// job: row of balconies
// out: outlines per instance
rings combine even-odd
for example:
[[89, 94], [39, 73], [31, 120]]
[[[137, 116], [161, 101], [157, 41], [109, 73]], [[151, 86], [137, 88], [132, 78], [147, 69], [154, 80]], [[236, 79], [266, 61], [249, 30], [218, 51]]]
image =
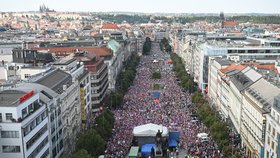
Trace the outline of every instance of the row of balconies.
[[91, 83], [97, 83], [103, 80], [104, 80], [105, 76], [109, 73], [105, 71], [104, 71], [102, 75], [103, 76], [99, 76], [101, 77], [97, 79], [91, 79]]

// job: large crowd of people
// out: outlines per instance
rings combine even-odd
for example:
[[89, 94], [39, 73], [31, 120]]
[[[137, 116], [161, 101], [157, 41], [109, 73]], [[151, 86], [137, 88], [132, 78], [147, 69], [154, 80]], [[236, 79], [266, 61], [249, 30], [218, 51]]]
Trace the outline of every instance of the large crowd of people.
[[[191, 94], [182, 89], [177, 80], [175, 74], [172, 70], [170, 63], [166, 62], [170, 58], [168, 54], [161, 51], [157, 43], [153, 43], [150, 55], [142, 56], [139, 65], [138, 64], [135, 80], [124, 97], [122, 108], [113, 110], [115, 117], [115, 123], [112, 136], [108, 141], [106, 145], [105, 158], [121, 158], [126, 157], [132, 144], [133, 134], [133, 128], [137, 126], [149, 123], [160, 124], [167, 127], [169, 131], [179, 131], [181, 136], [179, 144], [179, 150], [187, 151], [185, 157], [218, 157], [220, 153], [216, 145], [209, 135], [209, 140], [204, 142], [200, 141], [197, 136], [198, 133], [208, 133], [208, 129], [196, 118], [196, 108], [191, 101]], [[156, 102], [151, 94], [155, 91], [153, 88], [153, 84], [160, 84], [161, 89], [156, 91], [160, 93], [159, 101]], [[152, 79], [152, 72], [158, 71], [162, 74], [160, 79]]]

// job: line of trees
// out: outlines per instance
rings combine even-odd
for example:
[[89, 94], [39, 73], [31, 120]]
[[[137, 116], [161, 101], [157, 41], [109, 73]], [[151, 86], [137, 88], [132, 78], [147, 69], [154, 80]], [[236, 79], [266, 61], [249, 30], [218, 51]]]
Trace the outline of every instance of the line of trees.
[[185, 67], [181, 59], [177, 54], [173, 53], [170, 54], [173, 64], [173, 70], [174, 70], [177, 77], [180, 81], [180, 85], [184, 88], [183, 89], [191, 93], [197, 91], [197, 84], [193, 81], [193, 77], [190, 77], [192, 76], [186, 73]]
[[209, 105], [207, 100], [205, 100], [203, 96], [198, 92], [195, 92], [192, 97], [192, 101], [196, 106], [198, 109], [198, 116], [199, 118], [210, 130], [211, 135], [218, 145], [226, 157], [235, 158], [241, 158], [240, 151], [239, 149], [234, 147], [229, 136], [229, 130], [226, 123], [221, 121], [221, 120], [218, 116], [217, 112], [211, 109]]
[[116, 85], [116, 91], [111, 93], [108, 98], [105, 102], [105, 105], [110, 107], [111, 108], [119, 108], [123, 100], [123, 98], [128, 89], [133, 83], [136, 73], [136, 68], [140, 60], [140, 57], [136, 54], [133, 53], [129, 60], [124, 64], [125, 69], [120, 74], [118, 77]]
[[104, 154], [106, 142], [111, 136], [112, 134], [112, 130], [114, 126], [115, 119], [113, 114], [110, 110], [106, 109], [104, 112], [95, 119], [95, 123], [94, 127], [80, 134], [78, 137], [76, 145], [76, 151], [74, 154], [70, 155], [64, 155], [63, 158], [90, 158], [97, 157], [100, 155]]
[[143, 45], [143, 55], [148, 55], [150, 53], [151, 47], [151, 39], [148, 37], [146, 37], [146, 39]]
[[160, 42], [160, 47], [161, 51], [167, 52], [171, 52], [172, 50], [172, 48], [169, 44], [168, 40], [164, 37]]
[[[155, 23], [159, 20], [164, 21], [162, 22], [168, 23], [177, 22], [182, 24], [191, 23], [197, 21], [206, 21], [212, 23], [219, 22], [220, 18], [219, 15], [215, 16], [216, 15], [206, 16], [192, 16], [194, 15], [178, 16], [171, 17], [163, 16], [155, 16], [151, 17], [151, 15], [130, 15], [120, 14], [116, 15], [110, 14], [105, 14], [103, 15], [98, 15], [100, 19], [104, 19], [103, 20], [112, 22], [121, 23], [124, 21], [126, 21], [130, 23], [149, 23], [147, 22]], [[234, 20], [240, 22], [249, 22], [263, 24], [280, 24], [280, 16], [274, 15], [268, 15], [264, 16], [258, 15], [252, 15], [244, 16], [239, 15], [235, 16], [229, 16], [225, 18], [229, 20]]]

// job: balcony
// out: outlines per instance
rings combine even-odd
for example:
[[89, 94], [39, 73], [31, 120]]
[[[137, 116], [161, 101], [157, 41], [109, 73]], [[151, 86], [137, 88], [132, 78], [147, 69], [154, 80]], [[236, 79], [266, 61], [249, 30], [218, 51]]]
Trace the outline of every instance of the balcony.
[[[38, 109], [40, 111], [39, 109], [43, 109], [47, 108], [44, 106], [47, 105], [40, 102], [35, 102], [31, 104], [27, 107], [25, 108], [30, 108], [29, 112], [24, 115], [23, 113], [22, 118], [20, 118], [16, 121], [21, 122], [25, 122], [26, 119], [28, 119], [28, 117], [35, 113], [38, 113]], [[31, 107], [31, 108], [29, 107], [30, 105]]]
[[27, 155], [30, 155], [38, 146], [42, 141], [43, 143], [43, 140], [47, 138], [49, 133], [48, 130], [46, 130], [43, 135], [42, 134], [38, 140], [35, 141], [37, 142], [33, 142], [35, 143], [27, 150]]
[[41, 106], [36, 106], [36, 109], [34, 106], [34, 110], [31, 112], [26, 116], [25, 117], [24, 119], [19, 118], [18, 121], [19, 122], [23, 123], [21, 124], [23, 125], [28, 124], [26, 123], [30, 122], [33, 117], [28, 117], [32, 115], [35, 116], [36, 116], [46, 109], [46, 108], [42, 103]]

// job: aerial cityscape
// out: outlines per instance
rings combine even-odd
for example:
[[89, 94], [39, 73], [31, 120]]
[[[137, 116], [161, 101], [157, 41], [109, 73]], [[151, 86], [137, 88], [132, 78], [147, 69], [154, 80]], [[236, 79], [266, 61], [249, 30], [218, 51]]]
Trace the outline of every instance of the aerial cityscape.
[[208, 1], [202, 0], [151, 0], [134, 1], [124, 0], [117, 1], [109, 0], [100, 1], [86, 0], [75, 1], [63, 0], [11, 0], [1, 2], [0, 9], [0, 158], [280, 158], [280, 19], [279, 0], [258, 1], [254, 0], [237, 0], [233, 1], [217, 0]]

